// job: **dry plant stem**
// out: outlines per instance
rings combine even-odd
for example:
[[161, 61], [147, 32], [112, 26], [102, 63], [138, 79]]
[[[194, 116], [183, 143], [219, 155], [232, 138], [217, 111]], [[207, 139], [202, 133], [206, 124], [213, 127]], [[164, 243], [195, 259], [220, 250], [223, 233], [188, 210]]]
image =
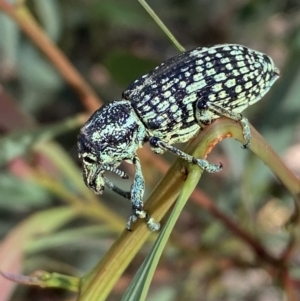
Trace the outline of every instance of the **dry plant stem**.
[[288, 301], [297, 301], [299, 300], [297, 291], [295, 286], [287, 270], [286, 270], [282, 272], [281, 278], [283, 287]]
[[277, 264], [278, 260], [270, 255], [259, 242], [252, 236], [241, 228], [238, 223], [231, 219], [227, 216], [221, 211], [209, 200], [202, 197], [197, 197], [198, 192], [195, 190], [193, 194], [194, 198], [194, 202], [200, 206], [208, 211], [209, 213], [226, 226], [226, 228], [239, 238], [245, 242], [255, 252], [257, 257], [261, 260], [266, 261], [272, 264]]
[[[258, 132], [251, 126], [251, 131], [252, 137], [250, 149], [255, 155], [263, 161], [278, 178], [291, 194], [293, 196], [297, 196], [300, 192], [300, 181], [295, 175], [295, 174], [288, 169], [281, 159]], [[212, 131], [218, 133], [220, 137], [225, 137], [229, 135], [234, 138], [243, 143], [243, 139], [239, 124], [229, 119], [225, 118], [221, 118], [216, 121], [210, 125], [207, 129], [207, 131]]]
[[[78, 300], [82, 301], [83, 300], [88, 301], [95, 300], [99, 301], [105, 299], [129, 263], [151, 234], [143, 221], [139, 220], [134, 226], [135, 226], [132, 232], [125, 230], [115, 242], [111, 248], [93, 270], [82, 279], [82, 284], [80, 294]], [[157, 220], [161, 219], [172, 205], [179, 194], [185, 179], [185, 172], [180, 171], [182, 167], [181, 162], [177, 161], [170, 169], [165, 177], [161, 181], [151, 195], [145, 207], [152, 216]], [[149, 203], [151, 206], [151, 211], [149, 208]]]
[[294, 198], [298, 206], [300, 205], [299, 199], [298, 197], [300, 193], [300, 181], [291, 170], [289, 170], [278, 155], [274, 151], [266, 142], [258, 132], [251, 126], [251, 132], [253, 137], [255, 137], [255, 141], [250, 148], [270, 169], [278, 178], [291, 194]]
[[34, 178], [35, 182], [47, 189], [52, 193], [56, 195], [60, 198], [64, 200], [68, 204], [78, 211], [79, 214], [88, 218], [91, 218], [98, 221], [100, 220], [109, 225], [111, 230], [119, 234], [124, 228], [126, 221], [121, 218], [116, 214], [112, 211], [107, 208], [103, 209], [101, 202], [87, 203], [83, 203], [82, 200], [67, 190], [65, 188], [60, 182], [47, 176], [47, 175], [43, 176], [37, 172]]
[[[288, 190], [293, 197], [296, 203], [296, 207], [295, 210], [297, 211], [300, 205], [299, 201], [300, 187], [300, 182], [293, 172], [289, 170], [280, 158], [262, 137], [252, 126], [251, 128], [252, 138], [251, 151], [259, 157], [272, 171], [279, 179]], [[231, 226], [231, 219], [222, 219], [222, 215], [218, 217], [214, 214], [214, 210], [210, 213], [212, 213], [228, 227], [233, 232], [246, 241], [248, 241], [249, 245], [256, 251], [259, 260], [264, 259], [271, 263], [276, 263], [277, 261], [277, 267], [284, 267], [295, 247], [295, 243], [297, 240], [295, 236], [297, 231], [291, 229], [291, 237], [289, 242], [279, 259], [275, 259], [275, 262], [273, 257], [269, 257], [269, 255], [264, 254], [264, 249], [261, 249], [260, 245], [255, 244], [251, 236], [243, 232], [239, 233], [241, 229], [239, 227], [235, 227], [234, 222]], [[242, 142], [241, 132], [238, 138], [236, 135], [235, 138]], [[210, 127], [217, 127], [217, 121]], [[294, 222], [299, 224], [298, 218]], [[296, 223], [292, 227], [296, 228]], [[221, 131], [221, 128], [216, 129]], [[233, 129], [231, 131], [233, 134]]]
[[19, 5], [13, 6], [4, 0], [0, 0], [0, 9], [14, 20], [24, 32], [50, 60], [68, 83], [75, 89], [88, 111], [92, 112], [99, 108], [102, 102], [85, 80], [81, 76], [69, 61], [68, 59], [51, 40], [36, 22], [30, 12], [25, 5]]
[[51, 273], [39, 270], [28, 276], [13, 274], [0, 271], [0, 274], [7, 279], [16, 282], [20, 284], [27, 285], [38, 286], [44, 288], [46, 287], [59, 288], [75, 292], [78, 292], [80, 278], [69, 276], [57, 273]]
[[292, 225], [290, 225], [288, 230], [290, 235], [290, 239], [288, 243], [282, 253], [280, 257], [280, 262], [282, 266], [287, 266], [288, 263], [290, 259], [293, 255], [296, 250], [299, 240], [299, 232], [297, 228], [298, 228], [299, 223], [297, 220], [297, 223]]
[[[101, 301], [105, 299], [114, 285], [129, 263], [149, 236], [150, 234], [143, 221], [138, 221], [133, 232], [124, 231], [104, 257], [93, 270], [82, 279], [81, 291], [78, 300], [82, 301], [93, 300]], [[146, 210], [158, 221], [165, 215], [174, 202], [184, 183], [186, 167], [185, 163], [178, 159], [158, 185], [149, 198], [146, 204]], [[243, 139], [240, 125], [232, 120], [224, 118], [218, 120], [208, 127], [202, 133], [187, 145], [186, 152], [191, 153], [197, 147], [201, 149], [200, 153], [204, 156], [209, 152], [216, 143], [216, 140], [231, 136], [243, 143]], [[286, 167], [277, 155], [270, 148], [261, 136], [252, 128], [252, 143], [251, 150], [261, 158], [279, 178], [292, 194], [297, 194], [299, 191], [299, 180]], [[277, 265], [278, 259], [274, 258], [253, 238], [239, 229], [239, 225], [232, 223], [225, 215], [219, 215], [218, 210], [208, 203], [204, 207], [210, 211], [236, 234], [250, 245], [261, 260], [273, 265]], [[96, 299], [99, 295], [103, 299]]]

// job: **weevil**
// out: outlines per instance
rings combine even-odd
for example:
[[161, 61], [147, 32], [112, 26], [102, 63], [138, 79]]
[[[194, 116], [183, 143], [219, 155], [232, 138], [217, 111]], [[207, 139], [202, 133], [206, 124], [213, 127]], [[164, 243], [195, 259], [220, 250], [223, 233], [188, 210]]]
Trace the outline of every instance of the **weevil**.
[[[158, 231], [160, 226], [144, 209], [143, 198], [145, 186], [140, 161], [135, 152], [147, 142], [155, 153], [161, 154], [168, 151], [199, 167], [208, 172], [219, 172], [223, 166], [213, 164], [204, 159], [196, 158], [172, 146], [175, 143], [182, 143], [186, 142], [196, 135], [199, 131], [221, 116], [225, 116], [232, 119], [241, 124], [244, 138], [246, 142], [245, 147], [249, 147], [251, 139], [251, 134], [248, 120], [240, 114], [244, 109], [260, 100], [264, 96], [279, 77], [279, 71], [270, 57], [262, 53], [237, 44], [224, 44], [206, 48], [198, 48], [185, 52], [166, 61], [151, 71], [132, 82], [122, 95], [122, 100], [116, 100], [99, 108], [90, 118], [81, 129], [78, 138], [78, 154], [82, 162], [83, 172], [83, 178], [86, 185], [97, 194], [101, 194], [106, 186], [122, 196], [131, 200], [132, 212], [126, 226], [129, 231], [132, 224], [139, 218], [145, 218], [148, 228], [152, 231]], [[129, 192], [123, 190], [117, 186], [105, 176], [105, 171], [110, 171], [123, 178], [128, 178], [126, 173], [117, 168], [123, 160], [135, 165], [135, 172], [132, 185]]]

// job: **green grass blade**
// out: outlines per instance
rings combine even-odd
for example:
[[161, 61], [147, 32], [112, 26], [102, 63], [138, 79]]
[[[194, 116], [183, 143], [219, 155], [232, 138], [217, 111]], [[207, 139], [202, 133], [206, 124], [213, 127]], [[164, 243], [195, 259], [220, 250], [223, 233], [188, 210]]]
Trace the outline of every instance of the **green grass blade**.
[[175, 46], [180, 52], [184, 52], [185, 50], [185, 49], [178, 41], [174, 36], [164, 24], [161, 20], [146, 2], [147, 1], [142, 0], [138, 0], [138, 1], [149, 14], [157, 24], [167, 36]]
[[167, 222], [160, 233], [151, 251], [139, 269], [130, 285], [124, 295], [121, 301], [131, 301], [138, 300], [142, 301], [145, 300], [155, 271], [160, 258], [165, 247], [168, 241], [170, 235], [172, 231], [179, 216], [191, 194], [194, 190], [201, 176], [202, 172], [197, 165], [196, 168], [191, 167], [191, 169], [183, 188], [181, 193]]

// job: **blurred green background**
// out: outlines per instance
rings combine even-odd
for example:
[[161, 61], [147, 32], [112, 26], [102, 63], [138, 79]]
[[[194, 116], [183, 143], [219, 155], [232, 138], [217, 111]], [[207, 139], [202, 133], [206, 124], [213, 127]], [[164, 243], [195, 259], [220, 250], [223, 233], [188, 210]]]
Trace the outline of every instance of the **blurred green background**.
[[[79, 127], [79, 122], [67, 126], [64, 121], [86, 111], [77, 93], [68, 85], [49, 61], [20, 30], [17, 24], [4, 14], [0, 14], [0, 200], [0, 249], [11, 255], [19, 249], [19, 253], [5, 271], [26, 274], [38, 269], [76, 275], [82, 275], [93, 267], [108, 249], [123, 227], [114, 226], [100, 215], [93, 218], [91, 213], [81, 214], [64, 211], [59, 208], [71, 208], [86, 192], [80, 180], [80, 165], [77, 158], [76, 139]], [[148, 0], [149, 4], [186, 49], [223, 43], [238, 43], [266, 53], [271, 56], [281, 71], [281, 77], [263, 100], [246, 110], [245, 115], [296, 175], [300, 172], [300, 0]], [[130, 82], [168, 58], [178, 54], [177, 50], [136, 0], [27, 0], [26, 4], [39, 23], [105, 103], [120, 98], [122, 92]], [[160, 263], [150, 291], [149, 300], [201, 300], [224, 301], [245, 300], [271, 301], [284, 300], [284, 291], [254, 258], [251, 249], [228, 231], [224, 225], [191, 202], [186, 207], [176, 227], [173, 238], [179, 247], [167, 249]], [[215, 176], [205, 174], [198, 187], [229, 216], [260, 241], [273, 254], [280, 254], [288, 238], [283, 226], [293, 210], [292, 198], [267, 168], [247, 150], [242, 150], [238, 142], [228, 139], [217, 146], [209, 158], [212, 162], [223, 162], [224, 170]], [[74, 300], [75, 296], [64, 291], [22, 286], [18, 286], [13, 292], [1, 297], [0, 301], [17, 300]], [[118, 283], [108, 300], [119, 300], [149, 249], [150, 244], [143, 248]], [[130, 204], [107, 190], [100, 201], [126, 220], [130, 213]], [[56, 208], [52, 225], [44, 233], [42, 228], [48, 223], [48, 217], [41, 220], [41, 230], [35, 222], [32, 237], [23, 232], [33, 215]], [[148, 194], [162, 175], [150, 164], [144, 161], [143, 170], [146, 180]], [[300, 285], [299, 255], [296, 251], [291, 261], [291, 272]], [[54, 136], [58, 145], [51, 147], [40, 145], [31, 151], [32, 142]], [[0, 269], [4, 270], [6, 258], [1, 257]], [[93, 203], [92, 197], [86, 196], [88, 205]], [[166, 159], [170, 162], [175, 158], [167, 155]], [[254, 265], [242, 265], [243, 260]], [[8, 290], [4, 283], [0, 291]], [[128, 181], [118, 185], [131, 185]]]

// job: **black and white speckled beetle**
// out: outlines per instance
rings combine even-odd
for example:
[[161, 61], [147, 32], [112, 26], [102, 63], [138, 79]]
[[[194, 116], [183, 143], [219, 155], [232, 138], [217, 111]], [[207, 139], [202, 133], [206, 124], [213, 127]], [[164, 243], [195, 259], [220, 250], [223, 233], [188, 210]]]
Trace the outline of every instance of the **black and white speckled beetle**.
[[[279, 77], [279, 72], [270, 57], [264, 54], [239, 45], [224, 44], [206, 48], [198, 48], [188, 51], [166, 61], [147, 74], [134, 81], [123, 94], [122, 100], [117, 100], [103, 106], [95, 112], [81, 129], [78, 139], [79, 157], [82, 161], [83, 169], [83, 178], [86, 185], [96, 193], [102, 193], [105, 186], [132, 201], [132, 213], [127, 224], [127, 229], [131, 230], [131, 224], [139, 218], [145, 218], [150, 230], [155, 231], [159, 229], [159, 225], [143, 209], [144, 180], [139, 159], [136, 154], [137, 149], [142, 147], [145, 142], [149, 142], [153, 152], [161, 154], [167, 150], [209, 172], [219, 172], [222, 166], [212, 164], [205, 160], [195, 158], [170, 145], [186, 142], [197, 134], [199, 130], [221, 116], [229, 117], [241, 124], [247, 148], [250, 144], [251, 135], [247, 119], [240, 114], [244, 109], [261, 99]], [[129, 177], [117, 168], [123, 159], [135, 165], [135, 173], [130, 192], [126, 192], [116, 186], [104, 176], [104, 172], [111, 171], [123, 178]]]

